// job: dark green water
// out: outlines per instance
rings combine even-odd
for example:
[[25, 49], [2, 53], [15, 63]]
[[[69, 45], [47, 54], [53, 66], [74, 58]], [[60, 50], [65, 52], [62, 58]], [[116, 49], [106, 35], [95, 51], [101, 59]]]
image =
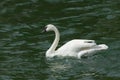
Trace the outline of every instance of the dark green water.
[[[120, 80], [120, 0], [1, 0], [0, 3], [0, 80]], [[85, 58], [80, 59], [82, 60], [72, 58], [56, 59], [47, 60], [44, 55], [46, 51], [50, 46], [52, 42], [54, 37], [54, 33], [49, 33], [41, 34], [41, 29], [46, 25], [50, 23], [55, 25], [59, 28], [61, 35], [61, 39], [59, 45], [60, 46], [66, 42], [72, 39], [78, 38], [85, 39], [95, 39], [98, 44], [103, 43], [107, 44], [109, 47], [108, 51], [100, 52], [92, 56]]]

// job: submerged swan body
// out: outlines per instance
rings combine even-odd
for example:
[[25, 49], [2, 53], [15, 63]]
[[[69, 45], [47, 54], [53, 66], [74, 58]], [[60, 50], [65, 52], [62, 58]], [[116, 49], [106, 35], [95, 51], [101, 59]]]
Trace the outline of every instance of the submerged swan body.
[[55, 33], [55, 39], [53, 43], [49, 49], [48, 49], [46, 53], [46, 57], [50, 57], [51, 58], [55, 56], [60, 56], [64, 57], [67, 56], [81, 58], [82, 55], [89, 54], [99, 51], [108, 49], [108, 46], [104, 44], [97, 45], [94, 40], [89, 40], [79, 39], [75, 39], [68, 42], [61, 47], [56, 50], [56, 48], [59, 42], [60, 36], [58, 29], [53, 25], [51, 24], [47, 24], [49, 25], [45, 26], [45, 30], [46, 32], [49, 31], [54, 31]]

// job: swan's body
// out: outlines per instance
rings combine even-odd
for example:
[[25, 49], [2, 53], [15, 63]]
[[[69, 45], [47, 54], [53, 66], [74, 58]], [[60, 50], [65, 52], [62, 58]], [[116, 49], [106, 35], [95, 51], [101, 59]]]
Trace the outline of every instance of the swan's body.
[[65, 56], [69, 56], [74, 57], [81, 58], [82, 55], [93, 53], [98, 51], [105, 50], [109, 47], [108, 46], [104, 44], [97, 45], [94, 40], [87, 40], [75, 39], [68, 42], [62, 46], [63, 47], [57, 48], [59, 49], [55, 51], [56, 48], [58, 44], [60, 37], [59, 31], [58, 30], [54, 25], [50, 24], [46, 26], [46, 31], [54, 31], [55, 33], [55, 39], [53, 43], [49, 49], [48, 49], [46, 53], [46, 57], [62, 56], [65, 57]]

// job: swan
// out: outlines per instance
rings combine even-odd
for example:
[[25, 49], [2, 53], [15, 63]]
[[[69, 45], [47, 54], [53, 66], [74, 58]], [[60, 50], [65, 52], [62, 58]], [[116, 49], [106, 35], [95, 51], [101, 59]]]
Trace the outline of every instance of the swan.
[[81, 57], [82, 56], [88, 54], [95, 53], [95, 52], [104, 50], [108, 49], [108, 46], [104, 44], [97, 45], [94, 40], [90, 40], [78, 39], [74, 39], [68, 42], [61, 47], [56, 50], [56, 48], [59, 42], [60, 38], [60, 34], [57, 28], [52, 24], [48, 24], [47, 26], [46, 24], [44, 31], [42, 32], [54, 31], [55, 33], [55, 38], [52, 45], [51, 46], [46, 52], [45, 56], [46, 54], [46, 58], [47, 57], [51, 58], [55, 56], [62, 57], [60, 56], [64, 57], [68, 56], [71, 57], [75, 57], [80, 59]]

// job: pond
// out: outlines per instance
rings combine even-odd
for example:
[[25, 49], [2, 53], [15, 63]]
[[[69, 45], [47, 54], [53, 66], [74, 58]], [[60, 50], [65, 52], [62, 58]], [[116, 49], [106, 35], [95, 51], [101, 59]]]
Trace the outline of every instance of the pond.
[[[0, 80], [120, 80], [120, 24], [120, 0], [115, 0], [117, 1], [111, 0], [2, 0], [0, 3]], [[57, 58], [47, 59], [45, 56], [46, 51], [51, 45], [54, 39], [54, 33], [50, 32], [51, 33], [41, 33], [42, 29], [48, 24], [54, 24], [59, 29], [61, 36], [60, 41], [58, 47], [62, 46], [66, 42], [73, 39], [88, 39], [95, 40], [98, 45], [103, 43], [109, 46], [109, 49], [105, 51], [97, 53], [91, 56], [85, 57], [81, 59], [71, 58]]]

